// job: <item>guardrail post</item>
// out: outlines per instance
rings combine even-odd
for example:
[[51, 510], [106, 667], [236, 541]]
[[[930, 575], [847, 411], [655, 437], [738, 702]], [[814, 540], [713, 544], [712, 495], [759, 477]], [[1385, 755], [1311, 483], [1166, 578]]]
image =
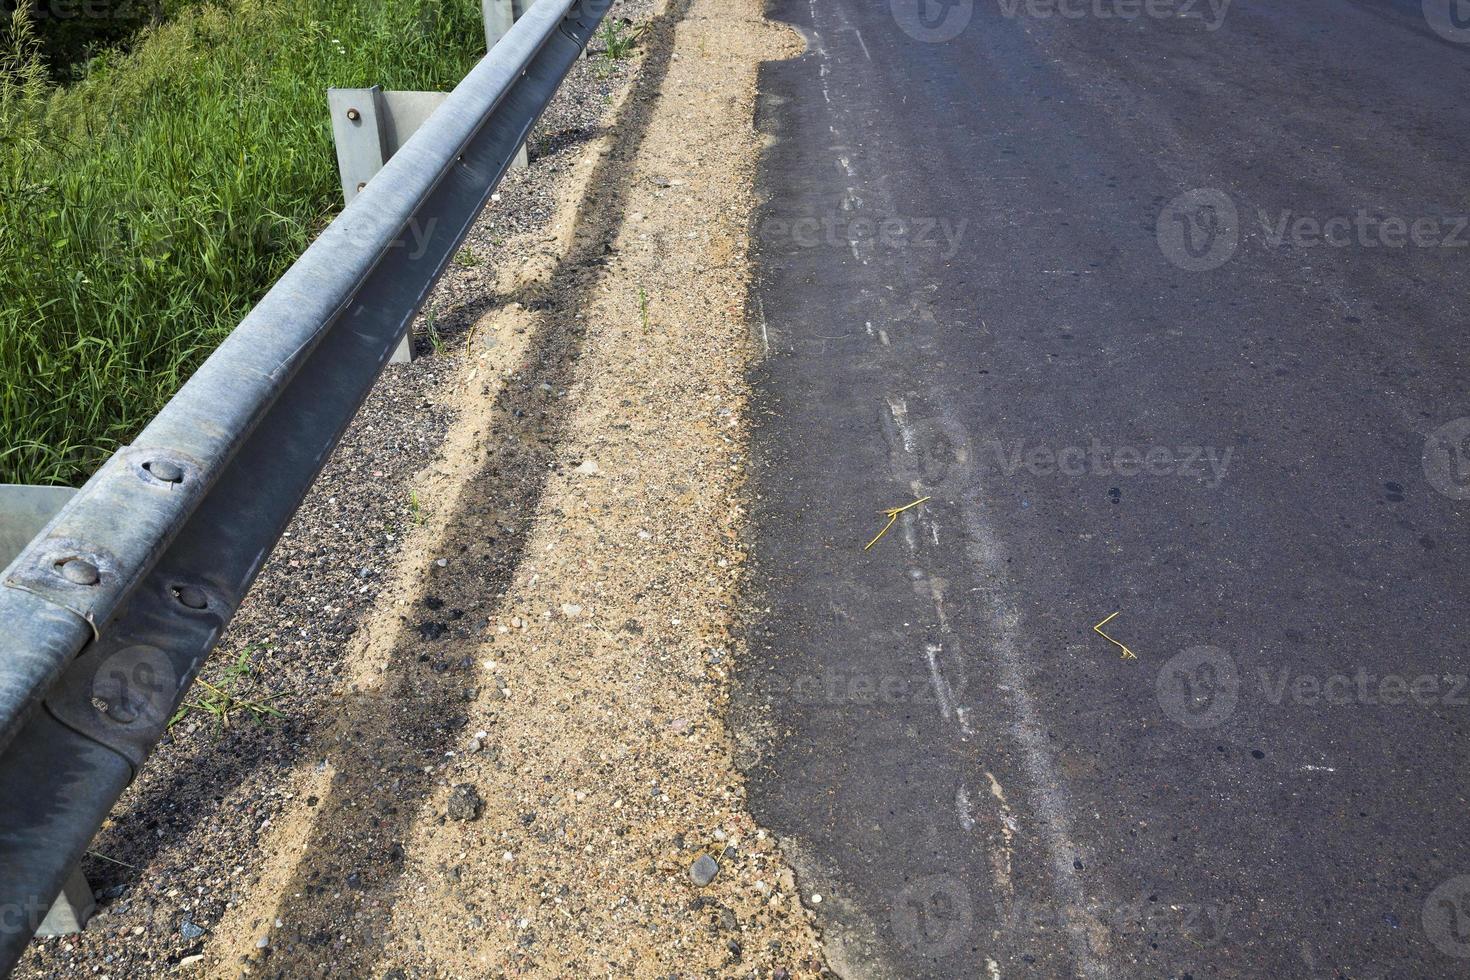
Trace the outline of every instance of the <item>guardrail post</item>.
[[357, 89], [328, 89], [328, 100], [345, 204], [350, 203], [389, 159], [381, 102], [382, 89], [377, 86]]
[[82, 932], [96, 909], [96, 902], [91, 888], [80, 869], [75, 869], [72, 873], [61, 893], [57, 898], [35, 934], [41, 937], [54, 937], [70, 935]]
[[[328, 100], [345, 204], [349, 203], [440, 104], [448, 93], [383, 91], [379, 86], [357, 89], [328, 89]], [[481, 0], [484, 27], [488, 52], [530, 8], [534, 0]], [[409, 363], [413, 360], [411, 336], [407, 333], [391, 358], [391, 363]], [[513, 170], [529, 167], [527, 150], [524, 144], [518, 150], [511, 165]]]
[[0, 568], [8, 565], [52, 519], [76, 492], [74, 488], [45, 486], [0, 484]]
[[[396, 147], [390, 148], [388, 119], [383, 90], [378, 86], [356, 89], [328, 89], [328, 101], [344, 199], [344, 203], [350, 203], [387, 161]], [[407, 333], [391, 358], [391, 363], [410, 363], [412, 359], [411, 335]]]
[[[487, 52], [492, 51], [496, 44], [525, 13], [534, 0], [482, 0], [482, 8], [487, 48]], [[523, 169], [528, 167], [528, 157], [526, 148], [523, 144], [519, 149], [512, 165], [512, 169]]]

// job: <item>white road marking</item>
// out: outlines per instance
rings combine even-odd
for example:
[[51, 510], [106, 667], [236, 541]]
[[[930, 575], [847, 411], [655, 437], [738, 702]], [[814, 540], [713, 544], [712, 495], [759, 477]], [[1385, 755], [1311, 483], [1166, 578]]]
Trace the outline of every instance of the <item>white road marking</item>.
[[935, 644], [925, 644], [925, 653], [933, 686], [935, 690], [941, 714], [944, 719], [948, 720], [953, 717], [952, 690], [940, 671], [937, 661], [937, 656], [942, 650], [942, 646]]
[[956, 789], [956, 807], [962, 828], [968, 831], [973, 830], [977, 824], [973, 814], [973, 810], [967, 787], [962, 784]]
[[757, 295], [757, 304], [761, 327], [761, 332], [764, 349], [764, 352], [768, 357], [770, 353], [770, 347], [766, 317], [763, 302], [763, 298]]
[[[914, 447], [913, 433], [907, 418], [907, 407], [904, 399], [888, 396], [886, 399], [892, 416], [898, 429], [905, 452], [912, 454]], [[880, 329], [880, 337], [884, 336]], [[886, 344], [886, 337], [883, 342]]]
[[[1040, 712], [1029, 691], [1028, 678], [1020, 645], [1024, 635], [1019, 613], [1009, 600], [1007, 562], [1003, 547], [994, 536], [974, 493], [960, 497], [960, 511], [968, 532], [961, 536], [970, 561], [984, 573], [978, 579], [993, 584], [983, 588], [983, 599], [995, 613], [990, 620], [997, 625], [986, 646], [993, 652], [1001, 687], [1009, 695], [1013, 705], [1012, 736], [1021, 748], [1021, 761], [1030, 786], [1033, 807], [1042, 824], [1042, 835], [1053, 869], [1054, 898], [1062, 912], [1078, 970], [1089, 979], [1109, 976], [1109, 969], [1093, 946], [1093, 937], [1106, 937], [1106, 930], [1090, 911], [1087, 897], [1073, 864], [1081, 852], [1073, 836], [1070, 818], [1071, 807], [1067, 790], [1054, 761]], [[947, 413], [945, 420], [951, 427], [960, 427], [959, 421]]]
[[[916, 586], [920, 582], [933, 602], [941, 636], [956, 649], [960, 648], [959, 640], [952, 632], [943, 600], [944, 589], [942, 581], [916, 568]], [[969, 708], [958, 703], [953, 694], [953, 688], [946, 678], [945, 685], [949, 692], [954, 716], [964, 740], [974, 735]], [[931, 669], [936, 671], [935, 658], [931, 656]], [[943, 646], [935, 646], [936, 654]], [[946, 712], [945, 717], [950, 718]]]

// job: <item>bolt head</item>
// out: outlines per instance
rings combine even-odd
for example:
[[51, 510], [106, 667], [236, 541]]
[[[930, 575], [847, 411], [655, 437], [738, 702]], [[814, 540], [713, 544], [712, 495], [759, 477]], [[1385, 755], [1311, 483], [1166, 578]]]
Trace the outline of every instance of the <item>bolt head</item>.
[[348, 119], [355, 122], [359, 120], [361, 116], [359, 110], [355, 108], [349, 108], [346, 114]]
[[201, 588], [190, 585], [185, 585], [174, 588], [175, 595], [180, 604], [190, 609], [201, 610], [207, 608], [208, 604], [207, 597]]
[[155, 478], [162, 482], [171, 484], [182, 482], [184, 474], [181, 466], [171, 460], [153, 460], [143, 463], [144, 468]]
[[61, 563], [60, 572], [65, 580], [74, 584], [86, 586], [96, 585], [100, 580], [100, 572], [94, 563], [81, 558], [71, 558]]

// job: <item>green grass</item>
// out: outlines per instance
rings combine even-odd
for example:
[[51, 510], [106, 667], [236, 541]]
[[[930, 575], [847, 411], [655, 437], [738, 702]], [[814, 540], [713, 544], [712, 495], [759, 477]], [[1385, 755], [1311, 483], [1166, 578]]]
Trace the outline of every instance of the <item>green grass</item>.
[[232, 716], [237, 719], [244, 717], [258, 723], [285, 717], [283, 713], [269, 703], [285, 695], [279, 692], [258, 696], [246, 697], [241, 693], [246, 687], [255, 686], [253, 654], [265, 649], [261, 647], [251, 647], [239, 653], [234, 661], [227, 665], [216, 683], [212, 683], [201, 677], [196, 679], [197, 689], [203, 692], [196, 700], [185, 700], [167, 723], [170, 729], [193, 713], [209, 715], [223, 727], [230, 727]]
[[126, 54], [106, 53], [89, 61], [84, 78], [64, 88], [51, 83], [22, 10], [0, 33], [0, 482], [77, 484], [138, 431], [291, 263], [341, 203], [324, 90], [329, 86], [448, 90], [485, 52], [476, 0], [236, 0], [185, 10], [171, 23], [145, 31]]
[[631, 21], [624, 18], [616, 18], [609, 16], [604, 21], [596, 36], [603, 44], [602, 56], [609, 60], [621, 60], [630, 56], [640, 39], [645, 27], [633, 25]]

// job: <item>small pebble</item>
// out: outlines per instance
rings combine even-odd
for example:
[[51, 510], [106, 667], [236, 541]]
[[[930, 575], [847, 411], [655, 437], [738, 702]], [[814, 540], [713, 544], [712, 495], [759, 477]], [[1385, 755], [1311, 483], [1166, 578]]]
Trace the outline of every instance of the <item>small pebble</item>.
[[474, 785], [466, 783], [455, 786], [450, 795], [447, 805], [447, 814], [450, 819], [461, 821], [471, 821], [478, 818], [483, 808], [483, 801]]
[[690, 878], [697, 886], [704, 887], [711, 883], [718, 873], [719, 869], [718, 863], [707, 854], [703, 854], [692, 863], [689, 870]]

